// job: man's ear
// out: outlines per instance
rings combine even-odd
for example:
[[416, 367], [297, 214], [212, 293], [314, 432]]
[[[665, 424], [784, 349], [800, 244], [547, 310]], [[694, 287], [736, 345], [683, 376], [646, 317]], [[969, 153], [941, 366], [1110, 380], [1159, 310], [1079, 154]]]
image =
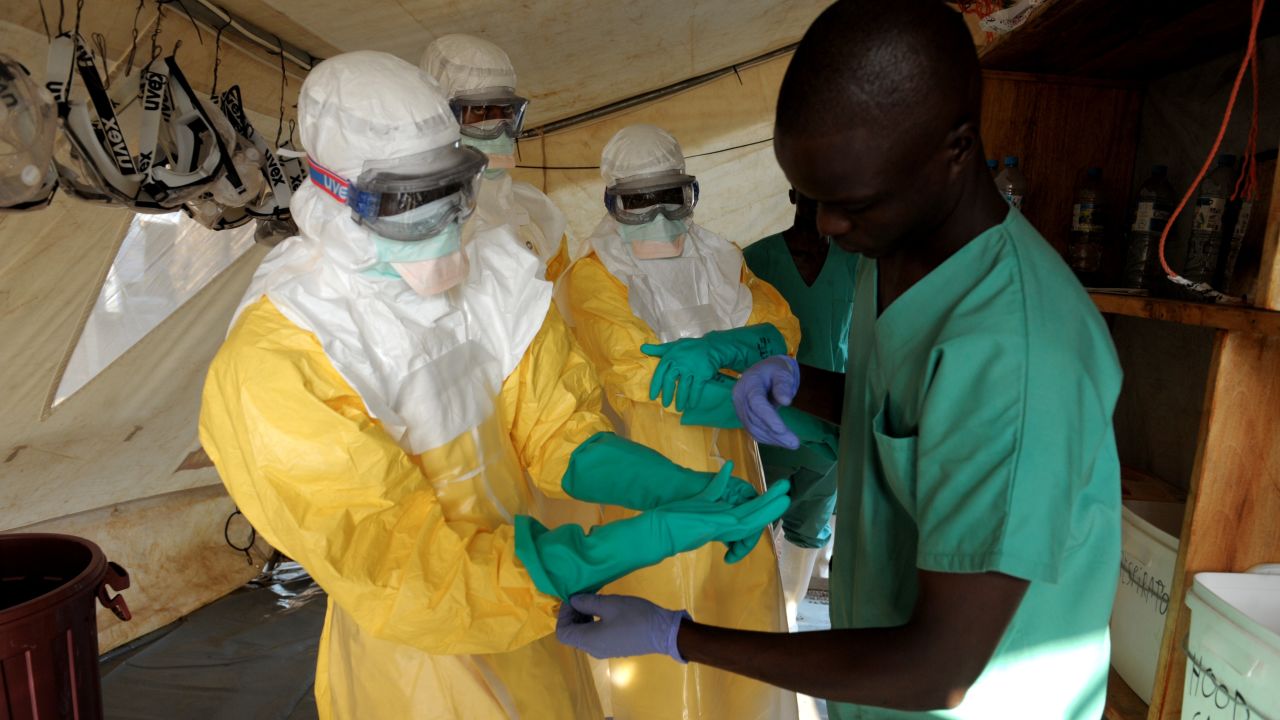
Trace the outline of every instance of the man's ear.
[[968, 166], [972, 155], [980, 145], [980, 138], [977, 124], [971, 120], [965, 120], [949, 131], [946, 141], [945, 148], [948, 163], [953, 173], [957, 173]]

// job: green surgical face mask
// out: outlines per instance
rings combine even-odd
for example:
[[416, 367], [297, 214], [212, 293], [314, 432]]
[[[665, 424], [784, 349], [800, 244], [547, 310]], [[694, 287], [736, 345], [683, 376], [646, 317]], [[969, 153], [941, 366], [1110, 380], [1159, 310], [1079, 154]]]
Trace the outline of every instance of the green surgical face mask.
[[507, 168], [513, 166], [516, 147], [515, 139], [504, 134], [497, 138], [491, 139], [483, 139], [468, 137], [463, 135], [461, 139], [462, 144], [477, 149], [490, 158], [490, 166], [484, 173], [490, 177], [495, 177]]
[[633, 255], [638, 259], [653, 259], [674, 257], [680, 255], [683, 249], [683, 239], [689, 230], [684, 219], [672, 220], [660, 214], [651, 221], [640, 225], [618, 224], [622, 239], [629, 243]]

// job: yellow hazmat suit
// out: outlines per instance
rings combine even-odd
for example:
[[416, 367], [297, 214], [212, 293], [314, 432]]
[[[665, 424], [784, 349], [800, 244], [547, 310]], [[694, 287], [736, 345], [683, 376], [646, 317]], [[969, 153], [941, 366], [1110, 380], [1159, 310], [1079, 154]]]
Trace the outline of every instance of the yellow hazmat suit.
[[[498, 424], [480, 431], [493, 437], [467, 435], [420, 456], [406, 453], [368, 413], [360, 397], [335, 369], [315, 336], [291, 323], [264, 297], [244, 310], [209, 370], [200, 425], [200, 437], [240, 509], [267, 540], [307, 567], [331, 596], [317, 670], [316, 693], [321, 718], [601, 718], [586, 657], [559, 644], [553, 636], [558, 600], [538, 592], [516, 556], [509, 513], [531, 512], [538, 489], [556, 494], [571, 451], [584, 439], [609, 427], [600, 415], [594, 378], [553, 308], [516, 370], [504, 382], [498, 398]], [[478, 468], [484, 453], [500, 459], [485, 466], [484, 477], [467, 478], [455, 468]], [[509, 441], [512, 454], [478, 448]], [[437, 477], [428, 468], [449, 468], [449, 477]]]
[[572, 450], [595, 433], [611, 429], [602, 415], [598, 381], [551, 302], [551, 284], [537, 278], [537, 261], [505, 226], [461, 237], [465, 276], [447, 291], [421, 296], [400, 279], [373, 273], [381, 258], [371, 231], [353, 220], [341, 179], [357, 177], [365, 157], [411, 157], [456, 143], [458, 130], [448, 106], [422, 71], [386, 54], [345, 54], [317, 65], [304, 83], [299, 101], [300, 133], [309, 153], [340, 179], [337, 184], [315, 176], [295, 193], [291, 208], [301, 233], [273, 249], [257, 272], [225, 343], [211, 365], [203, 395], [199, 436], [238, 507], [267, 540], [307, 568], [330, 597], [315, 677], [320, 718], [451, 720], [455, 718], [597, 719], [603, 716], [586, 657], [553, 638], [558, 600], [540, 592], [515, 553], [513, 518], [525, 513], [550, 524], [551, 503], [568, 501], [560, 487]]
[[[718, 468], [724, 460], [733, 460], [736, 473], [760, 487], [761, 474], [756, 443], [743, 431], [680, 425], [680, 414], [649, 399], [649, 384], [658, 359], [642, 354], [641, 344], [661, 342], [655, 331], [632, 311], [627, 289], [593, 252], [571, 265], [562, 280], [578, 341], [600, 375], [610, 407], [620, 420], [618, 434], [653, 448], [682, 465], [707, 472]], [[607, 586], [602, 592], [640, 596], [665, 607], [687, 609], [698, 622], [745, 629], [786, 632], [787, 628], [775, 550], [767, 537], [751, 554], [735, 565], [725, 565], [722, 545], [709, 545], [634, 573]], [[611, 703], [616, 720], [700, 719], [771, 720], [796, 716], [795, 695], [744, 677], [699, 664], [680, 665], [662, 656], [646, 656], [611, 660]], [[772, 323], [781, 331], [792, 353], [799, 343], [799, 328], [785, 301], [772, 287], [756, 278], [743, 266], [739, 280], [750, 293], [750, 316], [745, 324]], [[610, 507], [604, 509], [607, 521], [634, 514], [622, 508]], [[710, 234], [693, 226], [698, 235]]]

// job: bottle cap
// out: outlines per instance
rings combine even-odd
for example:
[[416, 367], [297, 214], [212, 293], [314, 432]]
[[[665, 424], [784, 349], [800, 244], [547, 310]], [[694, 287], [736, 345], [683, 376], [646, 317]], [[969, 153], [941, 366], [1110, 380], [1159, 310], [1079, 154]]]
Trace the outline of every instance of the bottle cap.
[[1005, 156], [1004, 161], [1004, 165], [1007, 167], [1016, 167], [1018, 164], [1018, 158], [1015, 156]]

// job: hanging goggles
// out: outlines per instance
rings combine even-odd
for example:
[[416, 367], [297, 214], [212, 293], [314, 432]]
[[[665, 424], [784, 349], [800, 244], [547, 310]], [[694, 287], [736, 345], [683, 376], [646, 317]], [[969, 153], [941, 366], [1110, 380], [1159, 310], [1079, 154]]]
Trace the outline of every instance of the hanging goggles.
[[24, 66], [0, 52], [0, 210], [24, 210], [40, 208], [49, 204], [56, 189], [56, 174], [51, 160], [57, 124], [56, 108], [52, 97], [32, 79]]
[[699, 186], [694, 176], [676, 172], [665, 172], [659, 174], [627, 178], [616, 182], [605, 189], [605, 205], [610, 215], [624, 225], [640, 225], [652, 221], [660, 214], [671, 220], [679, 220], [691, 216], [699, 198]]
[[[141, 212], [168, 212], [197, 197], [224, 173], [234, 139], [219, 132], [218, 110], [196, 96], [172, 57], [153, 59], [135, 80], [131, 74], [123, 78], [119, 90], [142, 102], [136, 155], [130, 151], [112, 96], [107, 93], [93, 60], [80, 38], [63, 33], [50, 42], [47, 87], [53, 92], [69, 144], [55, 155], [61, 182], [71, 194], [88, 199], [107, 200]], [[89, 97], [88, 102], [69, 99], [73, 75], [77, 70]]]
[[459, 124], [462, 135], [478, 139], [495, 139], [505, 134], [514, 139], [520, 134], [529, 100], [515, 94], [515, 90], [506, 86], [462, 93], [450, 99], [449, 103]]
[[345, 179], [308, 158], [310, 180], [336, 200], [351, 207], [355, 221], [379, 236], [400, 241], [418, 241], [440, 234], [454, 221], [465, 222], [475, 210], [482, 174], [487, 164], [486, 156], [477, 150], [456, 144], [402, 158], [366, 162], [355, 182]]

